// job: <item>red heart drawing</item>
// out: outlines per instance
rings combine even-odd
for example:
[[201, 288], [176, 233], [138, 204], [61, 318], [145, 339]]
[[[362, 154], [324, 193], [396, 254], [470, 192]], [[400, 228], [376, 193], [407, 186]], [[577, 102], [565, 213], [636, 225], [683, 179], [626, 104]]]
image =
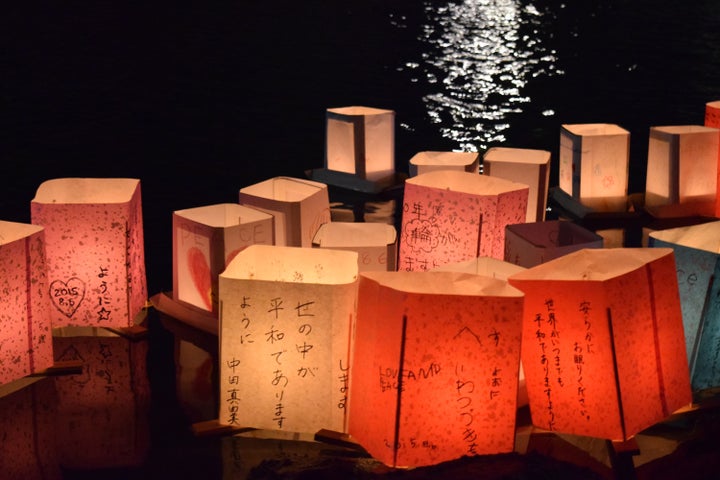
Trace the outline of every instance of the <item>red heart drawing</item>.
[[196, 247], [191, 247], [187, 253], [187, 260], [192, 280], [208, 310], [212, 311], [212, 296], [211, 273], [206, 257], [200, 249]]
[[58, 280], [54, 280], [50, 285], [50, 295], [53, 305], [63, 314], [70, 319], [78, 308], [84, 298], [85, 292], [85, 283], [80, 279], [76, 277], [72, 277], [66, 281]]

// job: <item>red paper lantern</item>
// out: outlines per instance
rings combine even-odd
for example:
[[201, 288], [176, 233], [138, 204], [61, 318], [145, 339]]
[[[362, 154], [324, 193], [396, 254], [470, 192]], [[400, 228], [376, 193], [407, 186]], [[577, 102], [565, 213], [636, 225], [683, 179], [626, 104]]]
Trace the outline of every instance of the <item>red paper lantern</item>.
[[[704, 126], [719, 129], [718, 134], [720, 137], [720, 100], [706, 103]], [[720, 217], [720, 195], [716, 194], [715, 217]], [[720, 188], [720, 147], [718, 150], [718, 171], [717, 184]]]

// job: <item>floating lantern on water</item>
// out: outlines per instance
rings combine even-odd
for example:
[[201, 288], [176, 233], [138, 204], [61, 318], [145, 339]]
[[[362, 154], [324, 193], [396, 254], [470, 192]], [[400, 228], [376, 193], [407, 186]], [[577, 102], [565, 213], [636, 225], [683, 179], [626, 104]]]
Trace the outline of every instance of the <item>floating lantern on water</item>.
[[439, 170], [454, 170], [477, 174], [479, 171], [479, 154], [476, 152], [462, 152], [426, 151], [422, 151], [414, 155], [409, 162], [409, 176], [413, 177], [421, 174]]
[[353, 222], [329, 222], [320, 227], [313, 241], [313, 246], [319, 248], [325, 248], [354, 251], [358, 254], [358, 265], [359, 271], [395, 271], [397, 267], [397, 234], [395, 229], [392, 225], [379, 223]]

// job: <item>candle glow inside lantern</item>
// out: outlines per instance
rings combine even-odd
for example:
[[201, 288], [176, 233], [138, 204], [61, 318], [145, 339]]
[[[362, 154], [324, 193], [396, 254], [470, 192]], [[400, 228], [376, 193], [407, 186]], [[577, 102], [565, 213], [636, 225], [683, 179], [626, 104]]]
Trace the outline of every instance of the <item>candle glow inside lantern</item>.
[[347, 396], [350, 329], [355, 313], [358, 267], [358, 253], [327, 249], [252, 245], [240, 252], [219, 277], [220, 307], [220, 392], [219, 423], [224, 425], [304, 432], [316, 432], [319, 428], [345, 432], [345, 405]]
[[494, 147], [488, 150], [483, 157], [483, 166], [485, 175], [497, 177], [528, 185], [529, 189], [528, 204], [526, 222], [539, 222], [545, 219], [548, 194], [551, 155], [549, 151], [519, 148]]
[[276, 177], [239, 189], [239, 204], [252, 207], [272, 215], [274, 219], [274, 244], [278, 246], [288, 246], [311, 247], [313, 237], [321, 225], [330, 221], [330, 210], [328, 188], [324, 183], [289, 177]]
[[715, 300], [720, 294], [720, 220], [702, 224], [656, 231], [649, 234], [648, 243], [650, 247], [673, 249], [677, 266], [677, 278], [681, 302], [684, 330], [692, 387], [695, 392], [720, 385], [720, 306]]
[[[720, 137], [720, 100], [706, 103], [704, 126], [719, 129], [718, 134]], [[720, 217], [720, 195], [716, 194], [715, 217]], [[718, 173], [717, 186], [720, 187], [720, 147], [718, 150]]]
[[599, 211], [626, 211], [629, 164], [629, 132], [618, 125], [601, 123], [591, 124], [566, 124], [561, 127], [559, 159], [559, 187], [583, 205]]
[[505, 261], [529, 268], [580, 249], [587, 248], [603, 248], [603, 237], [572, 222], [559, 220], [538, 222], [510, 225], [506, 227], [505, 244]]
[[44, 227], [46, 257], [53, 327], [73, 325], [80, 326], [98, 326], [119, 328], [132, 326], [136, 317], [143, 309], [147, 301], [140, 181], [136, 179], [62, 178], [45, 181], [40, 185], [31, 204], [31, 223]]
[[48, 368], [53, 365], [52, 336], [50, 308], [47, 292], [48, 287], [45, 257], [45, 230], [39, 226], [14, 222], [0, 221], [0, 366], [0, 386], [7, 383]]
[[409, 178], [405, 183], [399, 250], [398, 269], [407, 271], [430, 270], [446, 263], [454, 263], [485, 256], [503, 260], [505, 225], [525, 222], [529, 186], [498, 178], [457, 171], [435, 171]]
[[173, 212], [173, 295], [175, 299], [217, 314], [217, 291], [218, 277], [232, 258], [242, 249], [253, 244], [273, 245], [273, 219], [271, 215], [243, 205], [227, 203], [198, 207]]
[[615, 249], [582, 249], [510, 276], [508, 282], [525, 293], [522, 357], [533, 425], [557, 432], [624, 441], [692, 402], [674, 258], [671, 249], [649, 248], [619, 248]]
[[523, 294], [504, 281], [471, 274], [432, 271], [428, 272], [364, 272], [360, 274], [357, 317], [353, 340], [348, 431], [374, 458], [390, 466], [414, 467], [430, 465], [466, 456], [512, 452], [514, 448], [516, 408], [522, 322]]
[[393, 271], [397, 270], [397, 233], [394, 226], [388, 224], [359, 222], [329, 222], [320, 227], [313, 241], [313, 247], [355, 251], [358, 255], [358, 271], [372, 271], [376, 270]]
[[439, 170], [457, 170], [477, 174], [479, 171], [479, 154], [476, 152], [466, 152], [422, 151], [414, 155], [409, 162], [409, 176], [413, 177], [421, 174]]
[[645, 198], [645, 205], [650, 208], [668, 206], [678, 206], [689, 214], [714, 215], [717, 190], [719, 138], [719, 129], [709, 127], [692, 125], [650, 127]]

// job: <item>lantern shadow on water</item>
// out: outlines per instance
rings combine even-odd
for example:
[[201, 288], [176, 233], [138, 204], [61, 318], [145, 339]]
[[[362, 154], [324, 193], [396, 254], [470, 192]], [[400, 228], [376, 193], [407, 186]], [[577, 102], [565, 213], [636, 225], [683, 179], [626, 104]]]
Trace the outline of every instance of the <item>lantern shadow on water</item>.
[[359, 284], [357, 321], [354, 329], [349, 414], [349, 433], [376, 459], [390, 466], [418, 466], [431, 465], [465, 456], [511, 452], [514, 448], [523, 294], [499, 279], [453, 272], [361, 272]]
[[508, 281], [525, 293], [522, 356], [533, 424], [547, 430], [614, 440], [626, 440], [642, 430], [664, 419], [677, 409], [690, 403], [691, 396], [674, 258], [671, 249], [647, 248], [583, 249], [528, 269], [509, 277]]

